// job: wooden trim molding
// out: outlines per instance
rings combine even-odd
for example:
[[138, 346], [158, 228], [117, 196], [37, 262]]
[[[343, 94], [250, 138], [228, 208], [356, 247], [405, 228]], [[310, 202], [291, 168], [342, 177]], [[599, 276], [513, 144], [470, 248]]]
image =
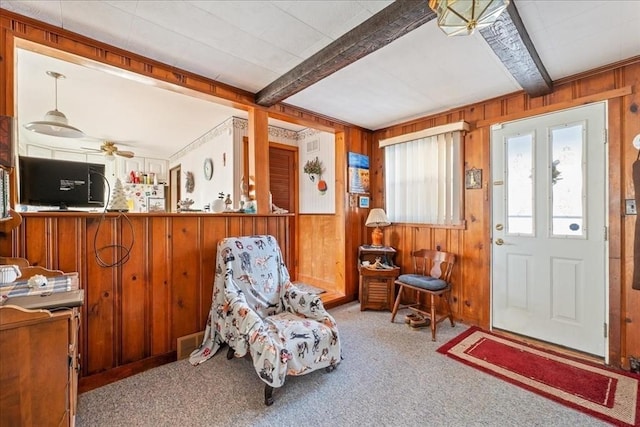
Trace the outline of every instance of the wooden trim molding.
[[354, 126], [331, 118], [325, 117], [291, 105], [277, 104], [267, 108], [257, 105], [254, 101], [255, 94], [244, 90], [176, 68], [43, 22], [38, 21], [0, 8], [0, 86], [7, 95], [0, 97], [4, 101], [0, 102], [0, 114], [13, 115], [13, 106], [10, 102], [13, 98], [14, 51], [16, 46], [59, 58], [68, 61], [97, 69], [119, 72], [129, 78], [151, 78], [156, 83], [167, 89], [219, 103], [230, 107], [246, 110], [251, 107], [266, 111], [275, 118], [328, 131], [335, 130], [343, 130], [345, 126]]
[[507, 122], [524, 118], [529, 118], [535, 116], [582, 105], [629, 95], [634, 93], [634, 86], [625, 86], [620, 88], [606, 91], [574, 99], [574, 100], [562, 102], [522, 111], [489, 119], [480, 120], [475, 123], [475, 128], [480, 128], [494, 124]]
[[439, 126], [437, 126], [414, 132], [380, 140], [379, 143], [379, 147], [381, 148], [392, 145], [429, 137], [458, 131], [469, 131], [470, 128], [468, 123], [464, 121], [457, 122]]

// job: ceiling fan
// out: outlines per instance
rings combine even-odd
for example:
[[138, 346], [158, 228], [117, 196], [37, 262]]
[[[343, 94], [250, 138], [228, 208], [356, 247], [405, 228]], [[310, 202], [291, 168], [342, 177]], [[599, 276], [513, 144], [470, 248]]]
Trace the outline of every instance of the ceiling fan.
[[108, 160], [115, 160], [115, 155], [123, 157], [130, 158], [134, 157], [134, 152], [130, 151], [119, 150], [115, 143], [111, 141], [104, 141], [99, 149], [83, 147], [83, 149], [91, 151], [102, 152]]

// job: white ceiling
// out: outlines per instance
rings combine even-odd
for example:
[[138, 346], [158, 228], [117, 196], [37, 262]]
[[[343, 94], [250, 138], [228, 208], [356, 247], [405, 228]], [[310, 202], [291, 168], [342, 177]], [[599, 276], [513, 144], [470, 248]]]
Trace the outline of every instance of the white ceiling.
[[[310, 56], [391, 3], [387, 1], [64, 1], [57, 0], [32, 1], [2, 0], [4, 8], [203, 76], [255, 93]], [[289, 104], [373, 130], [422, 116], [521, 90], [519, 86], [480, 35], [448, 38], [431, 21], [388, 45], [285, 100]], [[53, 81], [44, 72], [50, 69], [67, 74], [67, 79], [59, 83], [58, 107], [69, 117], [70, 123], [92, 136], [126, 142], [140, 152], [153, 149], [167, 157], [231, 115], [246, 117], [246, 113], [123, 79], [101, 72], [68, 64], [50, 63], [51, 59], [22, 53], [18, 70], [18, 113], [20, 122], [38, 120], [53, 106]], [[515, 4], [543, 63], [553, 80], [640, 55], [640, 39], [637, 28], [640, 17], [640, 1], [552, 1], [514, 0]]]

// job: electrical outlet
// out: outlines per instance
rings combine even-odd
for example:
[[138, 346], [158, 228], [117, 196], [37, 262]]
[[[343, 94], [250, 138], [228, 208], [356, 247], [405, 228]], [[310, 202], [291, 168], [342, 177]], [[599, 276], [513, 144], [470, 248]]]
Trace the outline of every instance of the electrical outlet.
[[637, 215], [637, 210], [636, 201], [633, 199], [626, 199], [625, 202], [625, 214], [628, 215]]

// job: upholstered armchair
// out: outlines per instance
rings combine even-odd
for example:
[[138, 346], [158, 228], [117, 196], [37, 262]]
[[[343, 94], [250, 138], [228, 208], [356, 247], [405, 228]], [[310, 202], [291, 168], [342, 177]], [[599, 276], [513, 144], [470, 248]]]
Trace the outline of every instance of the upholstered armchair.
[[213, 298], [203, 342], [190, 356], [190, 362], [195, 366], [210, 358], [226, 343], [229, 347], [227, 358], [240, 357], [250, 354], [256, 373], [265, 384], [265, 405], [273, 404], [273, 389], [283, 386], [287, 375], [302, 375], [323, 368], [331, 372], [341, 360], [341, 349], [337, 327], [334, 318], [325, 310], [319, 296], [301, 290], [291, 283], [288, 271], [284, 264], [279, 246], [274, 237], [269, 235], [224, 238], [218, 243]]

